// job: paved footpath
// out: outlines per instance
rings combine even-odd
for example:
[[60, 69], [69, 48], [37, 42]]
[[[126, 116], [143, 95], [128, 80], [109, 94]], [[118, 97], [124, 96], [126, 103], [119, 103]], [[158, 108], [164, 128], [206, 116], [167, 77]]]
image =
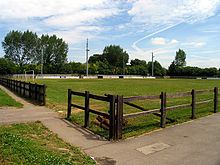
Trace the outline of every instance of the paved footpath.
[[62, 138], [71, 144], [79, 147], [86, 153], [97, 160], [99, 164], [114, 165], [112, 164], [131, 165], [144, 165], [142, 164], [152, 165], [220, 165], [220, 113], [199, 119], [186, 123], [163, 129], [139, 137], [117, 142], [110, 142], [103, 139], [59, 117], [57, 113], [43, 106], [37, 106], [27, 102], [12, 93], [0, 85], [0, 87], [16, 100], [24, 104], [24, 107], [19, 109], [13, 108], [0, 108], [0, 124], [15, 123], [27, 122], [39, 120], [43, 122], [49, 129], [58, 134], [58, 136]]

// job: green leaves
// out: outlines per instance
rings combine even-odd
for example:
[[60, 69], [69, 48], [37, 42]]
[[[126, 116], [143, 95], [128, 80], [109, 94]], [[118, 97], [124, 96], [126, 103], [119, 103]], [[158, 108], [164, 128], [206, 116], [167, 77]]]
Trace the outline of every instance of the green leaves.
[[175, 59], [171, 64], [168, 69], [168, 74], [172, 76], [175, 75], [176, 75], [180, 76], [181, 74], [181, 70], [186, 64], [186, 60], [185, 62], [186, 58], [186, 54], [183, 50], [179, 49], [176, 53]]
[[123, 50], [120, 46], [112, 45], [108, 46], [106, 46], [103, 51], [103, 58], [105, 58], [110, 65], [119, 67], [123, 68], [123, 64], [124, 64], [128, 63], [129, 56], [127, 52]]
[[176, 53], [175, 60], [174, 62], [177, 67], [184, 67], [186, 64], [186, 60], [185, 62], [186, 58], [186, 54], [183, 50], [179, 49]]
[[16, 72], [16, 67], [14, 63], [10, 61], [5, 59], [6, 58], [0, 58], [0, 75], [13, 74]]
[[5, 58], [11, 61], [20, 66], [24, 65], [25, 64], [31, 63], [34, 59], [36, 55], [37, 51], [36, 49], [37, 43], [38, 38], [36, 34], [28, 30], [23, 33], [19, 31], [12, 31], [7, 34], [2, 43], [3, 48], [5, 52]]
[[[5, 58], [13, 62], [21, 67], [28, 64], [35, 64], [33, 63], [41, 64], [41, 58], [43, 53], [43, 63], [45, 66], [44, 71], [47, 73], [59, 73], [64, 63], [68, 62], [67, 61], [68, 45], [62, 40], [64, 39], [57, 38], [56, 35], [49, 36], [47, 33], [47, 35], [43, 35], [40, 37], [36, 36], [38, 35], [28, 30], [23, 32], [17, 31], [12, 31], [7, 34], [2, 43], [3, 48], [5, 53]], [[52, 64], [53, 68], [50, 67]]]
[[[43, 53], [43, 62], [45, 66], [44, 69], [44, 73], [57, 73], [61, 72], [63, 66], [67, 61], [68, 45], [61, 39], [56, 37], [56, 35], [51, 36], [47, 35], [42, 35], [40, 41], [40, 50], [44, 50], [40, 53]], [[39, 56], [38, 63], [41, 63], [41, 56]], [[50, 66], [52, 65], [53, 67], [51, 68]]]

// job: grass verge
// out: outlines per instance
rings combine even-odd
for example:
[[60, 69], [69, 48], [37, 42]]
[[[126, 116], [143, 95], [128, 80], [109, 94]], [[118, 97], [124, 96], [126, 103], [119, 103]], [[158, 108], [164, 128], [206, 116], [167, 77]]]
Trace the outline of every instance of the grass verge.
[[6, 125], [0, 126], [0, 164], [69, 164], [67, 165], [76, 164], [96, 164], [94, 160], [89, 157], [81, 152], [79, 148], [71, 146], [70, 144], [65, 142], [43, 125], [41, 122], [38, 121], [33, 123], [17, 124]]
[[5, 92], [0, 88], [0, 107], [19, 107], [19, 108], [23, 107], [23, 104], [20, 103], [16, 101], [12, 98]]

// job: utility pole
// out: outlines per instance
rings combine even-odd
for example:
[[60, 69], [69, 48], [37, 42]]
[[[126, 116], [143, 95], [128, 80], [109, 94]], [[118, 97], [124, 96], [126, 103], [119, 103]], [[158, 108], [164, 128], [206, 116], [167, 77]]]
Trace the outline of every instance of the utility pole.
[[154, 64], [153, 61], [154, 63], [153, 57], [154, 59], [153, 51], [152, 54], [152, 78], [154, 75]]
[[43, 53], [44, 53], [43, 49], [44, 47], [42, 45], [41, 50], [41, 74], [43, 74]]
[[89, 53], [88, 45], [88, 39], [87, 37], [86, 48], [86, 63], [87, 67], [86, 71], [86, 75], [88, 78], [88, 51]]
[[124, 53], [123, 55], [123, 75], [125, 75], [125, 68], [124, 57]]

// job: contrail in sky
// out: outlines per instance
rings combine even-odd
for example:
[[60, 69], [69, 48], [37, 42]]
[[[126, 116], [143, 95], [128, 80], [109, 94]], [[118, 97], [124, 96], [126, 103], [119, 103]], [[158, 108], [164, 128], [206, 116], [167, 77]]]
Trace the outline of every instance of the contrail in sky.
[[145, 52], [135, 44], [137, 44], [137, 43], [147, 38], [155, 35], [162, 32], [167, 30], [180, 24], [184, 22], [185, 21], [182, 21], [178, 23], [167, 27], [162, 29], [150, 34], [145, 36], [142, 38], [141, 38], [133, 43], [132, 46], [132, 47], [138, 51], [142, 52], [143, 53]]

